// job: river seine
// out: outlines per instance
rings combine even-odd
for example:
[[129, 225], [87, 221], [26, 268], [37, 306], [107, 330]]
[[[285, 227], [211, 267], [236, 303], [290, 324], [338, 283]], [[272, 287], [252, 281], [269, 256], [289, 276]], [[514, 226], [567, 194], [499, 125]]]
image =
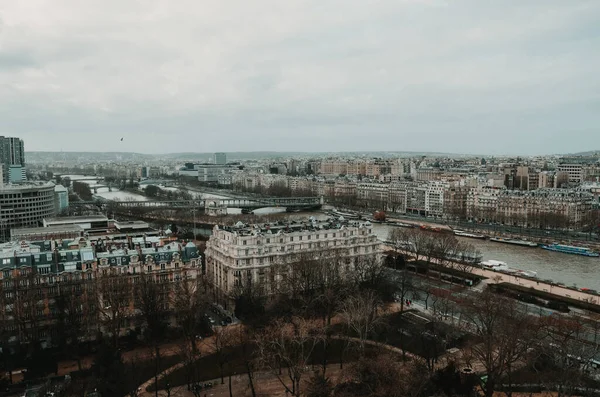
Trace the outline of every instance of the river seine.
[[[517, 269], [536, 271], [540, 280], [549, 279], [570, 286], [584, 287], [600, 291], [600, 258], [589, 257], [553, 252], [539, 248], [523, 247], [488, 241], [468, 238], [461, 238], [461, 240], [470, 243], [483, 254], [483, 260], [492, 259], [506, 262], [509, 267]], [[373, 228], [379, 238], [386, 239], [390, 231], [396, 227], [374, 223]]]

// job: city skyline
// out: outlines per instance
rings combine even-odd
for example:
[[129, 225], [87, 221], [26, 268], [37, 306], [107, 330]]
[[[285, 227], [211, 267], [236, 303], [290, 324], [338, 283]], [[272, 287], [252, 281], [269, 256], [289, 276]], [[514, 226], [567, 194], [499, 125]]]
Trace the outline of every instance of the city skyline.
[[504, 2], [494, 5], [472, 0], [459, 2], [429, 1], [382, 1], [367, 6], [357, 1], [273, 2], [199, 5], [195, 2], [179, 2], [176, 6], [160, 2], [141, 3], [108, 1], [95, 10], [72, 0], [52, 2], [7, 2], [0, 7], [0, 99], [3, 135], [22, 137], [31, 151], [136, 151], [146, 153], [178, 152], [194, 148], [201, 152], [238, 151], [318, 151], [329, 152], [393, 150], [526, 155], [578, 152], [600, 147], [600, 135], [597, 131], [600, 83], [594, 76], [600, 65], [597, 22], [600, 6], [596, 1]]

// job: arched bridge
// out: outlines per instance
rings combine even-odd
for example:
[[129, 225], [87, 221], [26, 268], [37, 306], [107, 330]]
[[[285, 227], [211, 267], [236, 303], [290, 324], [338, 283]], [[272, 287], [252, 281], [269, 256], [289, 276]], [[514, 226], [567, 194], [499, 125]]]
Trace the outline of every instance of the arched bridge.
[[108, 205], [112, 207], [123, 208], [150, 208], [173, 209], [195, 209], [204, 208], [212, 206], [218, 207], [222, 206], [232, 208], [240, 208], [244, 210], [252, 210], [269, 207], [282, 207], [292, 209], [315, 209], [320, 208], [323, 204], [323, 197], [293, 197], [289, 198], [269, 197], [263, 198], [251, 198], [207, 199], [187, 200], [165, 201], [112, 201], [106, 200], [73, 202], [69, 204], [74, 206], [91, 205]]

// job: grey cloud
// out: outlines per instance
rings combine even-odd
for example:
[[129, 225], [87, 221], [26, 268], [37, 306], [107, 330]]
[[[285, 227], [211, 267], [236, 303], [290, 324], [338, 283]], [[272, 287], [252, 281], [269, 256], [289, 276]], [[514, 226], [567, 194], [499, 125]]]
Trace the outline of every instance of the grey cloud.
[[0, 9], [0, 133], [24, 136], [28, 150], [90, 150], [90, 137], [101, 137], [93, 146], [98, 150], [116, 150], [114, 139], [129, 134], [140, 152], [244, 150], [447, 150], [495, 153], [512, 150], [520, 153], [574, 151], [600, 145], [600, 134], [594, 134], [591, 127], [598, 125], [600, 53], [596, 50], [600, 44], [600, 4], [596, 1], [565, 2], [561, 0], [484, 2], [477, 0], [442, 1], [386, 0], [375, 2], [340, 0], [198, 2], [189, 0], [168, 3], [156, 0], [141, 3], [108, 0], [92, 9], [75, 0], [55, 0], [52, 4], [31, 0], [31, 6], [25, 9], [22, 2], [5, 2]]

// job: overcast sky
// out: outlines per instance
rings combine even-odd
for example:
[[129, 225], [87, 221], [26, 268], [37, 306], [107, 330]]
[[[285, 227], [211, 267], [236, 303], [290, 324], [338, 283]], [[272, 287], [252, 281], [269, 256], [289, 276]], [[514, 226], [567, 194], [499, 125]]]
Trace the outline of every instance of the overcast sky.
[[535, 154], [600, 149], [600, 0], [233, 0], [0, 0], [0, 135], [21, 136], [28, 150], [172, 152], [189, 151], [346, 151], [371, 150]]

